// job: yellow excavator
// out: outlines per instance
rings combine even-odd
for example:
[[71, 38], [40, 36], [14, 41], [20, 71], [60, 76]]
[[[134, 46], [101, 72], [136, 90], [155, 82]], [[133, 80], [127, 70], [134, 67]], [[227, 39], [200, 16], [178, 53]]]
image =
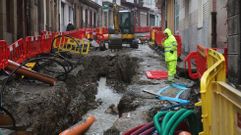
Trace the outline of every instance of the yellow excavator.
[[109, 28], [109, 49], [121, 49], [123, 44], [129, 44], [131, 48], [138, 48], [138, 42], [135, 38], [135, 36], [134, 13], [129, 10], [119, 10], [120, 7], [115, 3], [113, 5], [113, 14], [114, 28]]

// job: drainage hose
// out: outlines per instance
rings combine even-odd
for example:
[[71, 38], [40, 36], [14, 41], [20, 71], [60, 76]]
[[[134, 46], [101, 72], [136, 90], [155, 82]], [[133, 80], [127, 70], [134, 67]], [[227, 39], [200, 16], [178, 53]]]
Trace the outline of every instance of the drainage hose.
[[93, 116], [89, 116], [85, 122], [83, 123], [77, 124], [67, 129], [59, 134], [60, 135], [77, 135], [84, 134], [89, 127], [94, 123], [95, 119], [95, 117]]
[[[192, 135], [194, 135], [198, 134], [198, 123], [195, 112], [193, 110], [181, 109], [176, 112], [170, 111], [172, 112], [161, 112], [157, 113], [154, 117], [154, 124], [157, 130], [159, 135], [173, 135], [175, 131], [175, 130], [180, 123], [187, 119], [187, 121], [189, 124], [189, 130], [191, 131]], [[162, 122], [160, 124], [159, 121], [160, 117], [164, 117]]]
[[158, 133], [162, 133], [162, 129], [160, 125], [159, 124], [159, 118], [164, 117], [162, 116], [166, 115], [167, 112], [165, 110], [164, 112], [160, 112], [155, 115], [153, 120], [154, 122], [155, 128], [157, 129]]
[[141, 124], [143, 125], [140, 125], [129, 130], [123, 133], [123, 135], [130, 135], [137, 130], [145, 126], [145, 124]]
[[155, 127], [152, 127], [139, 134], [140, 135], [148, 135], [152, 134], [155, 130]]
[[150, 123], [147, 123], [143, 126], [130, 134], [133, 135], [138, 135], [146, 130], [147, 130], [155, 125], [154, 124], [153, 122], [148, 122]]

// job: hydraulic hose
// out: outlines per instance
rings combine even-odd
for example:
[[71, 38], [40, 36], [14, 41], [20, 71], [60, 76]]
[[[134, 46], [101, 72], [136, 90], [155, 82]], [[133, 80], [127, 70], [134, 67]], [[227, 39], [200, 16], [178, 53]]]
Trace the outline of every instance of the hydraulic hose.
[[[196, 115], [194, 111], [193, 110], [181, 109], [175, 112], [171, 111], [172, 112], [160, 112], [155, 115], [153, 119], [154, 120], [154, 124], [157, 130], [159, 135], [173, 135], [175, 131], [179, 124], [183, 122], [184, 120], [188, 120], [184, 122], [187, 122], [188, 124], [190, 132], [191, 130], [192, 135], [197, 135], [198, 133], [198, 123]], [[161, 123], [157, 120], [161, 117], [164, 117]]]
[[[174, 134], [174, 132], [179, 123], [180, 123], [185, 119], [191, 115], [194, 114], [194, 111], [188, 110], [186, 111], [178, 118], [176, 122], [174, 122], [174, 123], [171, 128], [171, 125], [170, 128], [169, 134]], [[168, 131], [167, 132], [168, 134]]]
[[165, 127], [166, 122], [167, 123], [170, 118], [171, 117], [172, 117], [175, 112], [168, 112], [165, 116], [162, 122], [162, 125], [161, 126], [163, 130]]
[[168, 122], [163, 124], [162, 122], [162, 125], [166, 124], [165, 125], [163, 128], [163, 135], [168, 135], [169, 133], [169, 131], [172, 125], [175, 124], [175, 123], [180, 116], [185, 112], [185, 109], [181, 109], [175, 113], [174, 112], [171, 118], [170, 118]]
[[162, 116], [166, 115], [167, 111], [163, 111], [165, 112], [160, 112], [155, 115], [153, 120], [154, 122], [155, 128], [157, 129], [158, 133], [162, 133], [162, 129], [160, 125], [159, 126], [159, 121], [160, 117], [164, 117]]

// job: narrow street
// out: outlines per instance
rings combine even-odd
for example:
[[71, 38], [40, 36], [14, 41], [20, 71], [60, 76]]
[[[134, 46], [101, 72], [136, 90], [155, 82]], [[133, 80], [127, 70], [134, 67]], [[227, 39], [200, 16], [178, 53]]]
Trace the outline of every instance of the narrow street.
[[127, 0], [7, 0], [0, 0], [0, 131], [0, 135], [241, 135], [241, 33], [241, 4], [240, 0]]

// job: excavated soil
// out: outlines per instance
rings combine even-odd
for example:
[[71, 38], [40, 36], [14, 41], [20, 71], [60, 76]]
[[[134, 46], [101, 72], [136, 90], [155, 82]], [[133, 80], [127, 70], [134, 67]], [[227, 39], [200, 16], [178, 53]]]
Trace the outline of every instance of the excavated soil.
[[27, 80], [16, 80], [12, 81], [8, 84], [3, 97], [4, 106], [10, 111], [16, 120], [18, 126], [23, 126], [35, 134], [43, 135], [56, 134], [81, 120], [82, 117], [88, 110], [96, 108], [98, 106], [94, 96], [97, 94], [97, 81], [102, 76], [106, 76], [108, 85], [119, 92], [125, 92], [126, 84], [131, 83], [131, 79], [135, 72], [137, 65], [137, 59], [124, 55], [102, 56], [88, 55], [90, 56], [79, 58], [82, 62], [77, 65], [77, 72], [75, 68], [75, 73], [71, 73], [66, 81], [64, 82], [59, 81], [56, 86], [51, 86], [38, 82], [31, 82]]
[[[167, 104], [154, 98], [155, 96], [142, 92], [143, 90], [158, 89], [166, 85], [163, 80], [151, 80], [146, 78], [145, 73], [146, 70], [159, 69], [165, 69], [165, 63], [160, 61], [164, 60], [146, 45], [142, 45], [137, 49], [125, 48], [117, 52], [112, 52], [109, 50], [100, 52], [96, 51], [91, 52], [88, 56], [82, 57], [74, 57], [80, 60], [76, 68], [70, 73], [66, 81], [58, 81], [57, 85], [51, 86], [36, 81], [34, 82], [26, 80], [16, 80], [9, 82], [6, 89], [4, 92], [3, 98], [4, 106], [11, 112], [19, 126], [24, 126], [27, 130], [32, 132], [37, 135], [55, 135], [74, 124], [82, 120], [82, 117], [86, 114], [88, 110], [94, 109], [98, 107], [98, 103], [95, 96], [97, 93], [98, 81], [100, 77], [107, 77], [107, 85], [113, 89], [114, 91], [123, 95], [117, 107], [118, 111], [117, 120], [113, 122], [113, 126], [102, 134], [106, 134], [117, 135], [122, 133], [130, 128], [151, 120], [153, 115], [159, 110]], [[192, 81], [182, 78], [177, 81], [188, 84], [192, 83]]]

